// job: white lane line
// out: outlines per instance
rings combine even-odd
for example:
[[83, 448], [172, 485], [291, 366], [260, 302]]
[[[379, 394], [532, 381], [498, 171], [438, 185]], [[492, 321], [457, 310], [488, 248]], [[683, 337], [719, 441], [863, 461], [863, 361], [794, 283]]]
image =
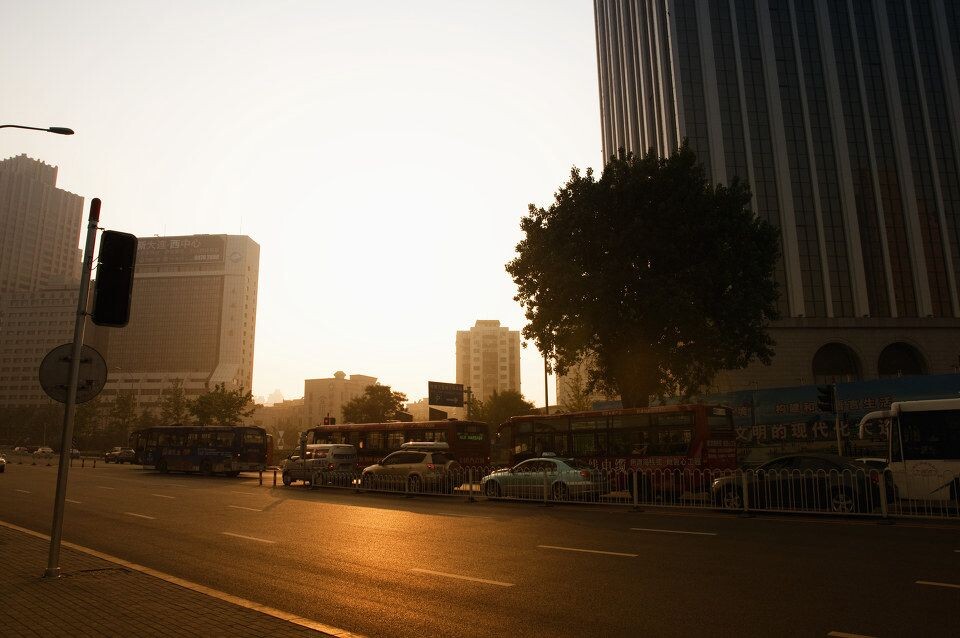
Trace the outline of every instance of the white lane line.
[[235, 494], [250, 496], [255, 496], [258, 494], [254, 493], [246, 492], [235, 491], [231, 491], [230, 493]]
[[263, 543], [274, 544], [276, 543], [276, 541], [264, 539], [243, 535], [227, 532], [221, 532], [221, 534], [238, 538], [255, 541]]
[[699, 532], [691, 531], [675, 530], [652, 528], [630, 528], [630, 530], [637, 531], [655, 532], [677, 534], [696, 535], [713, 536], [717, 536], [717, 533], [707, 532]]
[[826, 635], [830, 637], [841, 638], [874, 638], [868, 635], [856, 634], [836, 631], [832, 631]]
[[65, 499], [66, 502], [74, 504], [83, 504], [79, 501], [78, 501], [70, 499]]
[[100, 489], [110, 490], [114, 490], [117, 488], [106, 486], [96, 486]]
[[928, 581], [923, 581], [919, 580], [914, 582], [916, 584], [943, 587], [947, 588], [960, 589], [960, 584], [944, 583], [940, 582]]
[[240, 506], [230, 505], [227, 506], [230, 508], [238, 509], [242, 510], [258, 512], [262, 512], [264, 510], [260, 509], [252, 508]]
[[131, 512], [124, 512], [124, 515], [125, 514], [136, 517], [151, 520], [155, 520], [155, 517], [139, 514]]
[[153, 496], [161, 498], [170, 499], [174, 499], [177, 497], [167, 495], [159, 494], [150, 494]]
[[15, 489], [14, 491], [27, 494], [30, 494], [31, 492], [26, 490], [20, 489]]
[[492, 519], [494, 518], [491, 516], [473, 515], [467, 514], [451, 513], [441, 512], [433, 512], [434, 515], [454, 517], [467, 518], [488, 519]]
[[190, 486], [179, 484], [173, 484], [165, 483], [167, 484], [163, 484], [163, 485], [181, 488], [187, 488]]
[[639, 554], [606, 551], [585, 549], [556, 546], [546, 545], [537, 545], [538, 548], [551, 549], [565, 551], [607, 555], [629, 557], [637, 557]]
[[513, 587], [515, 584], [504, 582], [478, 578], [455, 574], [441, 572], [417, 568], [412, 568], [411, 572], [433, 575], [456, 579], [482, 583], [505, 587]]
[[[256, 611], [293, 624], [341, 638], [365, 638], [360, 634], [352, 633], [342, 629], [321, 623], [242, 598], [162, 572], [79, 545], [63, 540], [62, 545], [83, 553], [160, 579], [179, 586], [237, 606]], [[0, 527], [15, 530], [45, 541], [50, 541], [50, 536], [0, 520]]]

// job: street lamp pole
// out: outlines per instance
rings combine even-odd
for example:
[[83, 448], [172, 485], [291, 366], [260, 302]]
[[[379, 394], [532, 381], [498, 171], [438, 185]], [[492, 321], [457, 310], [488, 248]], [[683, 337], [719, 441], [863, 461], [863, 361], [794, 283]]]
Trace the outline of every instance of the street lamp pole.
[[34, 130], [53, 133], [63, 135], [72, 135], [75, 133], [72, 129], [64, 127], [51, 127], [43, 128], [12, 124], [7, 124], [5, 125], [0, 125], [0, 128], [16, 128], [30, 130]]

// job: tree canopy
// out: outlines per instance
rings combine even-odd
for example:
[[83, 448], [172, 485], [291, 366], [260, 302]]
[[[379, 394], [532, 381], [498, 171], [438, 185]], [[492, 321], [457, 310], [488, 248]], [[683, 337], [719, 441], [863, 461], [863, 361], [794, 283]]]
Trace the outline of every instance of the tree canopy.
[[188, 409], [199, 425], [239, 425], [245, 417], [251, 416], [256, 411], [256, 405], [252, 403], [252, 392], [244, 392], [243, 387], [230, 391], [225, 391], [225, 384], [219, 383], [213, 390], [199, 396], [194, 401], [190, 403]]
[[378, 383], [366, 387], [363, 394], [352, 399], [343, 405], [343, 418], [346, 423], [378, 423], [397, 419], [397, 413], [404, 411], [404, 404], [407, 400], [406, 395], [400, 392], [392, 392], [390, 386], [385, 386]]
[[547, 210], [531, 205], [520, 226], [526, 237], [516, 246], [517, 256], [505, 266], [519, 288], [516, 300], [524, 306], [528, 324], [522, 333], [553, 360], [555, 371], [562, 373], [587, 357], [590, 362], [588, 389], [619, 394], [625, 407], [646, 406], [651, 395], [689, 395], [710, 382], [719, 370], [743, 368], [755, 359], [769, 365], [774, 343], [766, 331], [770, 321], [777, 318], [778, 289], [772, 275], [779, 255], [778, 229], [755, 216], [748, 208], [751, 196], [747, 185], [735, 179], [729, 186], [709, 183], [687, 144], [667, 158], [621, 152], [607, 163], [599, 181], [589, 168], [584, 175], [575, 167]]
[[495, 390], [490, 397], [484, 401], [473, 399], [471, 403], [471, 419], [483, 422], [495, 427], [503, 423], [512, 416], [531, 414], [534, 410], [534, 404], [524, 399], [521, 393], [513, 390], [507, 390], [500, 392]]
[[182, 381], [178, 380], [172, 381], [169, 389], [163, 391], [159, 402], [160, 414], [160, 419], [163, 423], [168, 425], [179, 424], [186, 424], [191, 416], [190, 406], [192, 402], [187, 398], [183, 386]]

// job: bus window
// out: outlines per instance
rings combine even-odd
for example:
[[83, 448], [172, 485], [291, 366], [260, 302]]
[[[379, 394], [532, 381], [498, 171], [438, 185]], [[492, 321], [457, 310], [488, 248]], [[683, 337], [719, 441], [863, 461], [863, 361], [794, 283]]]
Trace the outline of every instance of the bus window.
[[674, 426], [693, 425], [694, 415], [692, 412], [677, 412], [679, 413], [659, 414], [654, 415], [654, 424], [664, 427]]
[[597, 450], [596, 442], [594, 432], [573, 432], [573, 456], [579, 456], [590, 455], [594, 454]]
[[382, 432], [366, 432], [366, 447], [369, 451], [374, 452], [380, 451], [384, 449], [384, 437]]
[[636, 428], [630, 429], [611, 429], [609, 432], [609, 454], [617, 456], [636, 455], [643, 455], [648, 444], [646, 433], [643, 429]]
[[403, 432], [389, 432], [387, 435], [387, 450], [391, 451], [400, 449], [401, 445], [405, 442], [405, 437]]
[[221, 432], [216, 432], [212, 438], [212, 445], [219, 447], [232, 447], [234, 444], [235, 436], [233, 431], [219, 431]]
[[264, 434], [259, 432], [253, 431], [248, 431], [243, 434], [243, 442], [246, 444], [258, 444], [263, 443], [264, 439]]
[[951, 460], [960, 459], [960, 411], [928, 411], [924, 412], [904, 412], [899, 416], [903, 448], [903, 456], [908, 460]]

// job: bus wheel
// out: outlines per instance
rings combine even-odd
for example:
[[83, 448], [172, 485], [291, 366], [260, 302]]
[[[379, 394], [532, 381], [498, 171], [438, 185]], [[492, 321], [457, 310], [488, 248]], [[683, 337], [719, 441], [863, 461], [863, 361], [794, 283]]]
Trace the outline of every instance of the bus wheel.
[[484, 489], [485, 493], [488, 498], [497, 498], [501, 497], [502, 491], [500, 486], [498, 482], [491, 480], [486, 483]]
[[292, 479], [289, 473], [287, 472], [283, 472], [282, 477], [282, 479], [283, 485], [288, 486], [292, 483]]
[[156, 468], [159, 472], [164, 473], [168, 473], [168, 468], [167, 464], [165, 460], [161, 460], [156, 464]]

